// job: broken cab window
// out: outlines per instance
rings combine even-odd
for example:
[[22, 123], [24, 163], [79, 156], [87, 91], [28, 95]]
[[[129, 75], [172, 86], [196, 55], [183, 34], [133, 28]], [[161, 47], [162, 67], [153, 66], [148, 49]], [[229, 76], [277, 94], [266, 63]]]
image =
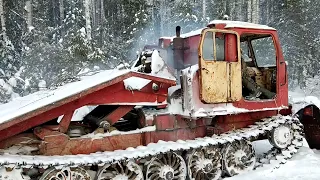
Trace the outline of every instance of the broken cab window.
[[258, 67], [267, 67], [276, 66], [276, 50], [274, 44], [274, 42], [271, 35], [270, 36], [252, 40], [251, 42], [255, 57], [256, 61]]

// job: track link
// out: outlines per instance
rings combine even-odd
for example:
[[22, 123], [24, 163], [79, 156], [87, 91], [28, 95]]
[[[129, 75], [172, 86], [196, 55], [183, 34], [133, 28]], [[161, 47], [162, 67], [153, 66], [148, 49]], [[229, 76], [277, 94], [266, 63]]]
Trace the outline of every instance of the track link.
[[[246, 140], [247, 141], [254, 141], [259, 139], [259, 137], [268, 135], [273, 128], [286, 124], [291, 126], [293, 130], [293, 140], [290, 145], [283, 149], [273, 147], [271, 150], [261, 156], [257, 156], [254, 169], [261, 167], [265, 164], [274, 164], [275, 169], [292, 157], [302, 145], [303, 137], [303, 130], [302, 125], [297, 118], [294, 118], [290, 116], [283, 116], [279, 115], [270, 118], [266, 118], [248, 127], [232, 131], [219, 135], [214, 135], [211, 137], [198, 138], [193, 140], [179, 140], [175, 142], [169, 141], [168, 142], [160, 141], [157, 143], [151, 143], [146, 146], [140, 146], [136, 148], [130, 148], [123, 150], [119, 150], [111, 152], [100, 152], [84, 155], [47, 156], [14, 155], [8, 154], [4, 154], [0, 156], [0, 164], [2, 172], [0, 172], [0, 180], [7, 180], [11, 178], [11, 171], [15, 171], [18, 169], [23, 169], [28, 171], [35, 169], [42, 172], [47, 169], [54, 168], [60, 170], [59, 169], [80, 167], [84, 169], [89, 169], [94, 166], [101, 170], [102, 167], [114, 164], [133, 162], [139, 162], [143, 170], [154, 157], [159, 157], [167, 153], [173, 153], [181, 155], [199, 148], [210, 147], [216, 147], [222, 149], [227, 145], [236, 141]], [[139, 176], [133, 176], [137, 179], [144, 179], [139, 172]], [[96, 175], [92, 175], [90, 179], [98, 179]], [[81, 177], [87, 176], [85, 174]]]

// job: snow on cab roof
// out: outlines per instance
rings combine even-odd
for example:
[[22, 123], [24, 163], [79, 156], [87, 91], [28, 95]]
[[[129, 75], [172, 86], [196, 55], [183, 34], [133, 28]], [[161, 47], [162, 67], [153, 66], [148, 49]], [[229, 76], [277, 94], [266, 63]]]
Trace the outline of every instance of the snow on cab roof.
[[257, 24], [253, 23], [238, 21], [222, 20], [214, 20], [212, 21], [207, 25], [218, 24], [226, 24], [225, 28], [245, 28], [258, 29], [275, 30], [277, 30], [273, 28], [266, 25]]
[[[239, 21], [221, 20], [213, 20], [207, 25], [220, 24], [226, 24], [225, 28], [242, 28], [259, 29], [272, 30], [276, 30], [276, 29], [266, 25], [257, 24], [253, 23]], [[201, 28], [187, 33], [181, 34], [182, 39], [183, 38], [190, 37], [201, 34], [202, 30], [206, 28]], [[159, 38], [164, 39], [170, 39], [171, 41], [177, 36], [166, 37], [164, 36]]]
[[[187, 33], [181, 34], [180, 37], [184, 38], [194, 36], [201, 34], [201, 33], [204, 28], [201, 28]], [[174, 40], [172, 39], [176, 37], [177, 36], [167, 37], [164, 36], [159, 38], [164, 39], [169, 39]]]

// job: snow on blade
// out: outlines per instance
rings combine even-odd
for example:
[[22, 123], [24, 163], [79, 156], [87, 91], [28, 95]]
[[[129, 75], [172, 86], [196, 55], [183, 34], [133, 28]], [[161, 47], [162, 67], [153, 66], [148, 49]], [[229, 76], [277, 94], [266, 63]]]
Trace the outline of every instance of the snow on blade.
[[150, 80], [149, 80], [137, 77], [131, 77], [129, 78], [128, 78], [123, 81], [124, 83], [125, 88], [128, 90], [140, 90], [144, 87], [149, 83], [152, 81]]
[[82, 121], [85, 116], [87, 115], [97, 107], [98, 106], [84, 106], [82, 107], [81, 107], [75, 110], [75, 111], [72, 117], [71, 121]]
[[100, 72], [91, 76], [85, 76], [81, 78], [81, 81], [73, 82], [60, 87], [54, 90], [49, 90], [39, 91], [35, 93], [22, 97], [17, 98], [14, 100], [8, 103], [0, 105], [1, 112], [0, 113], [1, 119], [0, 124], [4, 123], [12, 119], [23, 115], [27, 113], [48, 105], [50, 105], [58, 101], [66, 98], [101, 84], [111, 80], [117, 77], [125, 74], [131, 72], [128, 70], [120, 70], [114, 69], [116, 70], [108, 70]]

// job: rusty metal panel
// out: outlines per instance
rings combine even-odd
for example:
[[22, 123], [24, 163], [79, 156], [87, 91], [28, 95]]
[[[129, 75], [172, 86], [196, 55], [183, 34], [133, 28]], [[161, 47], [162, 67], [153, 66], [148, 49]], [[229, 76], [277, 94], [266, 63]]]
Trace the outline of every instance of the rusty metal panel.
[[214, 122], [214, 126], [207, 126], [207, 130], [208, 136], [215, 134], [219, 134], [236, 129], [247, 127], [264, 118], [274, 116], [278, 114], [278, 111], [262, 111], [258, 112], [250, 112], [246, 113], [236, 114], [225, 116], [216, 116], [213, 121]]
[[74, 109], [73, 111], [71, 111], [65, 114], [64, 115], [62, 119], [59, 124], [59, 131], [63, 133], [66, 133], [68, 129], [72, 118], [74, 113]]
[[138, 133], [136, 134], [130, 134], [110, 136], [104, 137], [99, 139], [83, 138], [69, 138], [64, 134], [52, 136], [46, 136], [44, 140], [40, 146], [40, 153], [43, 155], [63, 155], [88, 154], [93, 153], [99, 151], [111, 151], [129, 148], [130, 147], [136, 147], [142, 145], [143, 139], [143, 134]]
[[234, 101], [239, 101], [242, 97], [242, 86], [241, 69], [241, 63], [239, 62], [230, 62], [230, 70], [229, 68], [230, 74], [230, 84], [229, 91], [230, 93], [229, 97], [229, 101], [233, 102]]
[[206, 126], [200, 126], [202, 127], [197, 127], [192, 129], [188, 128], [182, 129], [177, 129], [169, 131], [162, 131], [150, 132], [150, 138], [146, 138], [145, 144], [148, 144], [153, 142], [157, 142], [161, 140], [164, 141], [172, 141], [185, 140], [189, 140], [201, 137], [205, 137], [206, 135]]
[[15, 136], [13, 136], [5, 140], [1, 141], [0, 142], [0, 149], [5, 149], [10, 147], [14, 145], [22, 145], [27, 146], [38, 147], [41, 142], [37, 136], [32, 133], [22, 133]]
[[218, 103], [227, 102], [228, 93], [228, 73], [227, 62], [221, 61], [206, 61], [202, 60], [200, 72], [201, 70], [201, 83], [200, 92], [202, 101], [206, 102], [207, 103]]
[[206, 126], [205, 121], [205, 119], [192, 120], [186, 119], [180, 116], [176, 115], [171, 115], [165, 114], [167, 115], [157, 115], [155, 118], [155, 123], [157, 131], [166, 130], [167, 130], [186, 129], [191, 128], [191, 129], [196, 127], [205, 126]]

